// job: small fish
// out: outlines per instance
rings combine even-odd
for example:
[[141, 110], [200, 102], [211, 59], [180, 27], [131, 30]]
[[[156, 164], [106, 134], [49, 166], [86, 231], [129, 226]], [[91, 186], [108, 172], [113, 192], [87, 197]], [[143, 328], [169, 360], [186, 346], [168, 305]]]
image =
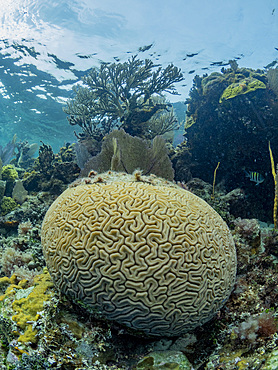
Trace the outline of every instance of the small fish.
[[259, 173], [255, 171], [251, 171], [247, 172], [245, 170], [246, 174], [246, 177], [250, 178], [250, 181], [252, 181], [256, 183], [256, 185], [258, 185], [264, 181], [264, 177]]
[[195, 56], [199, 54], [200, 53], [190, 53], [185, 55], [187, 56], [185, 57], [189, 57], [190, 58]]
[[150, 49], [153, 45], [154, 44], [149, 44], [151, 45], [147, 45], [140, 47], [139, 47], [138, 51], [140, 52], [144, 52]]
[[[276, 65], [277, 63], [277, 61], [273, 60], [275, 61], [273, 61], [264, 67], [266, 69], [267, 69]], [[274, 49], [277, 49], [278, 50], [277, 48]]]

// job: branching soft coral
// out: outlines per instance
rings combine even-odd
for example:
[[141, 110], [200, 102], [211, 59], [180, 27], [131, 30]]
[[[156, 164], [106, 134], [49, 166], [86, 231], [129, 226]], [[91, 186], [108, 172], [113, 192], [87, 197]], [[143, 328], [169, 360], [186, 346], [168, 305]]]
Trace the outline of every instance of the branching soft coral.
[[69, 101], [64, 111], [69, 115], [68, 120], [71, 125], [79, 125], [82, 129], [85, 135], [95, 138], [99, 141], [114, 128], [122, 127], [128, 134], [145, 137], [146, 132], [146, 127], [145, 123], [151, 119], [157, 112], [167, 110], [169, 105], [165, 101], [161, 102], [156, 101], [152, 98], [165, 92], [172, 94], [177, 94], [174, 84], [182, 80], [182, 74], [180, 69], [171, 64], [164, 69], [160, 66], [156, 65], [149, 59], [141, 60], [134, 56], [126, 62], [122, 63], [102, 63], [100, 68], [93, 68], [87, 76], [82, 79], [85, 86], [79, 86], [74, 90], [76, 94], [75, 98]]

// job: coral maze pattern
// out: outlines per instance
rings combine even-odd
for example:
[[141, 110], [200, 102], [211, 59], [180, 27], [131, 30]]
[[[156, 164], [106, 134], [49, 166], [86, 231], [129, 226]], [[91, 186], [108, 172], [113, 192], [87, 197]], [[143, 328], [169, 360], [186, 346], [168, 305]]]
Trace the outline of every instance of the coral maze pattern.
[[209, 320], [222, 305], [229, 295], [234, 284], [236, 265], [236, 258], [234, 244], [228, 228], [220, 216], [205, 202], [191, 193], [179, 188], [138, 183], [115, 182], [111, 184], [98, 184], [82, 185], [68, 189], [52, 204], [45, 217], [42, 230], [42, 240], [47, 266], [58, 289], [77, 300], [81, 300], [100, 311], [107, 318], [152, 335], [178, 335]]

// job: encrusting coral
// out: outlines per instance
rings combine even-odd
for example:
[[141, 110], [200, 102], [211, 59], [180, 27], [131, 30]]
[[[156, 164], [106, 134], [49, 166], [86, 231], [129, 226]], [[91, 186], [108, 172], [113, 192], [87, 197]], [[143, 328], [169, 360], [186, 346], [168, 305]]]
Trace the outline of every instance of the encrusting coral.
[[212, 318], [228, 297], [234, 284], [236, 269], [236, 255], [232, 237], [227, 226], [220, 216], [204, 201], [193, 194], [166, 180], [152, 176], [139, 176], [110, 172], [81, 180], [59, 196], [46, 213], [42, 227], [42, 245], [47, 266], [57, 288], [63, 293], [97, 311], [102, 316], [152, 336], [172, 336], [181, 334], [202, 324]]
[[34, 285], [30, 287], [26, 286], [28, 281], [24, 280], [15, 285], [15, 278], [13, 275], [10, 279], [6, 278], [0, 278], [0, 284], [3, 279], [5, 284], [9, 284], [4, 294], [0, 296], [0, 302], [4, 302], [8, 298], [12, 297], [13, 302], [12, 307], [14, 311], [14, 314], [11, 319], [16, 323], [19, 328], [17, 341], [25, 343], [37, 343], [38, 339], [39, 339], [37, 335], [38, 331], [37, 329], [33, 329], [33, 324], [40, 319], [40, 313], [43, 309], [44, 302], [50, 299], [53, 294], [50, 289], [53, 285], [50, 276], [46, 270], [42, 274], [38, 275], [34, 278]]

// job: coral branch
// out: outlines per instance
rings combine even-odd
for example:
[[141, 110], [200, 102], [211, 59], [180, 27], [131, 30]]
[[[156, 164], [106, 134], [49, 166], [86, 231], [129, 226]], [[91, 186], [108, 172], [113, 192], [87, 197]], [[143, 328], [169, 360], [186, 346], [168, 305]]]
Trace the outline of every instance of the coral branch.
[[171, 64], [164, 69], [160, 66], [156, 65], [149, 59], [141, 60], [134, 56], [126, 62], [122, 63], [102, 63], [99, 68], [94, 67], [87, 76], [82, 79], [85, 86], [79, 86], [74, 89], [75, 97], [67, 102], [67, 107], [63, 110], [69, 115], [68, 120], [71, 125], [79, 125], [85, 134], [100, 141], [104, 136], [115, 128], [123, 127], [129, 134], [145, 137], [148, 131], [146, 123], [158, 112], [168, 109], [169, 104], [159, 101], [155, 101], [155, 98], [165, 92], [172, 94], [177, 94], [174, 84], [182, 80], [182, 74], [180, 69]]

